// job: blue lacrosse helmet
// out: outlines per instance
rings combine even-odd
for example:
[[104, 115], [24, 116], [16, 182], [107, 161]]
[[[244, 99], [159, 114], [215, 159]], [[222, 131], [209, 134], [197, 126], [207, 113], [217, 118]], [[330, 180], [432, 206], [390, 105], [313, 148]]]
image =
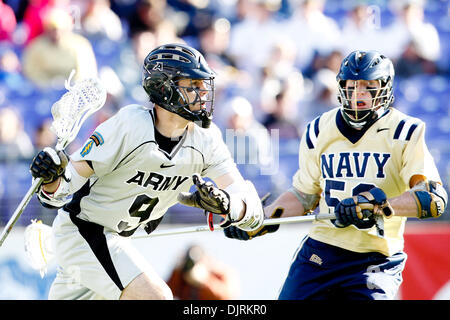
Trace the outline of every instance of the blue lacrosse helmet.
[[[182, 44], [166, 44], [157, 47], [148, 54], [144, 61], [142, 80], [142, 86], [147, 93], [151, 101], [157, 105], [190, 121], [199, 122], [202, 127], [207, 128], [211, 124], [214, 107], [214, 81], [215, 75], [208, 65], [202, 54], [192, 47]], [[195, 88], [192, 86], [180, 86], [179, 81], [185, 79], [202, 80], [206, 89]], [[197, 96], [191, 102], [187, 97], [187, 92], [193, 92], [194, 90]], [[192, 111], [190, 107], [201, 102], [202, 108], [197, 111]], [[207, 91], [206, 94], [201, 94], [201, 91]]]
[[[388, 58], [376, 51], [355, 51], [351, 53], [342, 61], [339, 72], [336, 78], [339, 90], [338, 99], [342, 106], [341, 112], [345, 121], [353, 128], [358, 129], [367, 128], [381, 116], [387, 108], [391, 106], [394, 100], [393, 91], [393, 81], [395, 73], [392, 61]], [[369, 87], [364, 90], [370, 93], [371, 97], [370, 101], [363, 102], [357, 101], [358, 89], [356, 80], [375, 80], [379, 81], [379, 86], [373, 88]], [[367, 108], [357, 108], [356, 105], [363, 104], [364, 106], [367, 102]], [[347, 86], [347, 80], [354, 80], [351, 86]]]

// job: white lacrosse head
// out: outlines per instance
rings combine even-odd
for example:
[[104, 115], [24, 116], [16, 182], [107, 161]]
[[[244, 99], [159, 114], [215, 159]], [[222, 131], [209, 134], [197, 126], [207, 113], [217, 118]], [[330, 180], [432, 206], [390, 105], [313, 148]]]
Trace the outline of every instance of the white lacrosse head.
[[104, 104], [106, 100], [107, 94], [106, 90], [98, 78], [86, 78], [70, 86], [70, 82], [74, 74], [73, 69], [68, 80], [66, 80], [65, 86], [68, 91], [57, 101], [52, 106], [51, 111], [53, 118], [51, 129], [58, 137], [58, 142], [55, 149], [61, 150], [65, 148], [77, 135], [84, 121], [93, 113], [100, 109]]
[[47, 271], [47, 267], [49, 263], [53, 260], [54, 256], [53, 242], [51, 236], [51, 227], [42, 223], [42, 221], [31, 220], [32, 223], [26, 227], [24, 235], [24, 247], [27, 259], [32, 268], [39, 271], [42, 278]]

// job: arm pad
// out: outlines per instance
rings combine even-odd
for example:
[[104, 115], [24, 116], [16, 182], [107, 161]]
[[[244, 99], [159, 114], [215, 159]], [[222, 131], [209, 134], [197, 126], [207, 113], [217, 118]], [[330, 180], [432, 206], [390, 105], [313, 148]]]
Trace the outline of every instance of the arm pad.
[[433, 181], [424, 181], [419, 183], [415, 186], [409, 191], [413, 196], [416, 202], [417, 208], [417, 217], [420, 219], [432, 218], [436, 218], [440, 216], [445, 212], [447, 205], [448, 200], [448, 196], [446, 191], [440, 183]]
[[245, 231], [251, 231], [259, 228], [262, 224], [264, 220], [264, 214], [260, 198], [254, 186], [250, 181], [246, 180], [244, 183], [240, 182], [236, 182], [224, 189], [230, 196], [230, 216], [233, 217], [238, 216], [238, 211], [242, 207], [236, 205], [239, 200], [242, 200], [246, 206], [246, 210], [244, 216], [241, 220], [232, 223], [232, 225], [236, 226]]
[[315, 194], [306, 194], [301, 192], [297, 189], [294, 186], [287, 190], [292, 193], [299, 201], [303, 206], [305, 212], [313, 211], [317, 206], [320, 199], [319, 195]]

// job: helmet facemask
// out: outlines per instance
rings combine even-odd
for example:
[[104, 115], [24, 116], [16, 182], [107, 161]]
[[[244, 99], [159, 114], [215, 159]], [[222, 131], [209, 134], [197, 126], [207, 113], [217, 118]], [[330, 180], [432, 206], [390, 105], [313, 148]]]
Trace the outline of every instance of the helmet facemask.
[[198, 124], [202, 127], [209, 127], [214, 109], [214, 81], [212, 78], [208, 79], [180, 79], [172, 81], [172, 85], [176, 92], [175, 99], [178, 99], [178, 114], [184, 118], [195, 122], [200, 121], [202, 122]]
[[144, 61], [142, 83], [143, 87], [149, 96], [151, 102], [167, 110], [180, 116], [185, 119], [196, 123], [203, 128], [208, 128], [212, 120], [214, 101], [214, 81], [215, 75], [208, 65], [201, 53], [194, 49], [185, 45], [179, 44], [170, 44], [160, 46], [150, 52]]
[[394, 100], [393, 91], [393, 82], [395, 74], [392, 61], [376, 51], [354, 51], [347, 56], [343, 61], [336, 79], [338, 83], [338, 99], [341, 104], [341, 114], [348, 125], [355, 129], [360, 129], [367, 128], [383, 115], [386, 110], [392, 105]]
[[338, 90], [339, 88], [339, 99], [342, 106], [343, 115], [352, 127], [359, 129], [364, 127], [373, 120], [378, 118], [391, 104], [393, 100], [392, 89], [392, 85], [391, 81], [376, 80], [379, 85], [368, 84], [364, 87], [361, 86], [361, 80], [352, 81], [349, 85], [346, 85], [347, 80], [339, 81]]

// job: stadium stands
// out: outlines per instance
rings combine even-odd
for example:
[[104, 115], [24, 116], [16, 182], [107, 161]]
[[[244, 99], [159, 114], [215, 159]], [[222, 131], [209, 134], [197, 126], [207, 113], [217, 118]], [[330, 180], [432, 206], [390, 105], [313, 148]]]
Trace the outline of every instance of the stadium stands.
[[[396, 78], [395, 87], [395, 107], [415, 117], [422, 119], [427, 125], [427, 143], [439, 169], [446, 188], [449, 191], [450, 175], [450, 80], [449, 72], [450, 62], [450, 22], [448, 1], [427, 1], [425, 9], [425, 18], [436, 26], [441, 40], [441, 58], [437, 63], [443, 72], [433, 75], [420, 74], [409, 78]], [[38, 90], [25, 78], [18, 76], [14, 78], [0, 79], [0, 108], [11, 105], [18, 109], [24, 121], [24, 130], [32, 136], [44, 119], [51, 117], [50, 107], [64, 92], [59, 90]], [[292, 176], [298, 168], [298, 139], [280, 141], [279, 155], [277, 163], [279, 170], [276, 174], [262, 175], [259, 167], [255, 165], [238, 165], [244, 177], [254, 182], [261, 196], [269, 192], [276, 195], [290, 185]], [[0, 225], [4, 225], [31, 184], [31, 178], [28, 169], [30, 159], [20, 159], [16, 162], [0, 162]], [[99, 68], [106, 66], [114, 67], [119, 75], [134, 77], [120, 72], [125, 60], [124, 56], [130, 45], [128, 40], [117, 42], [104, 38], [92, 38], [91, 40]], [[324, 13], [335, 19], [340, 26], [349, 9], [347, 1], [327, 1]], [[34, 198], [19, 223], [27, 225], [31, 218], [41, 217], [50, 221], [53, 213], [40, 207]], [[177, 205], [170, 212], [168, 220], [175, 222], [193, 222], [192, 209]], [[378, 1], [381, 9], [381, 20], [385, 25], [390, 23], [396, 18], [388, 9], [385, 1]], [[132, 80], [123, 84], [130, 90], [136, 87]], [[133, 93], [128, 92], [123, 101], [132, 101]], [[450, 219], [447, 214], [443, 218]], [[90, 130], [86, 125], [84, 130]]]

